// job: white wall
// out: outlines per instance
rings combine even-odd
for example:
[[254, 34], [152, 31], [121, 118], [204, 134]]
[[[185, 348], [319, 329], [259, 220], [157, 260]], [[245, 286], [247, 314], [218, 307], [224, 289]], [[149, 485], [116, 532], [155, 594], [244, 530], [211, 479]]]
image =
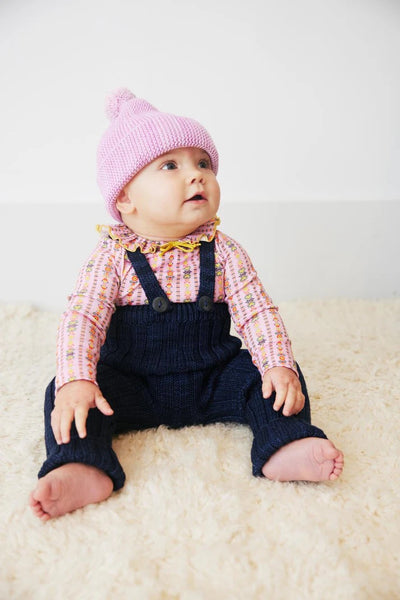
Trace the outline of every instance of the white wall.
[[[148, 3], [136, 0], [4, 0], [0, 4], [0, 65], [2, 76], [0, 103], [0, 202], [7, 214], [7, 206], [21, 205], [21, 211], [3, 237], [3, 243], [13, 243], [14, 233], [24, 219], [24, 206], [77, 204], [98, 206], [101, 201], [95, 180], [95, 153], [98, 140], [107, 123], [103, 111], [105, 94], [124, 85], [161, 109], [195, 117], [209, 129], [221, 154], [220, 178], [227, 215], [237, 215], [235, 223], [239, 227], [241, 211], [228, 210], [233, 202], [246, 210], [251, 203], [282, 203], [285, 207], [306, 205], [311, 201], [331, 215], [337, 203], [388, 203], [400, 201], [400, 77], [400, 2], [396, 0], [206, 0], [154, 0]], [[30, 242], [46, 235], [47, 217], [38, 221], [33, 217], [25, 242], [34, 260], [36, 244]], [[382, 244], [372, 249], [386, 278], [393, 277]], [[300, 242], [307, 251], [321, 252], [299, 233], [285, 246], [290, 253]], [[397, 239], [397, 224], [387, 210], [386, 235]], [[300, 282], [295, 278], [286, 295], [295, 296]], [[332, 295], [349, 293], [339, 281]], [[17, 264], [22, 260], [22, 245], [13, 250]], [[6, 280], [0, 298], [8, 297], [11, 282]], [[354, 235], [362, 235], [355, 220]], [[41, 290], [32, 291], [31, 300], [36, 299]], [[375, 295], [387, 295], [384, 286]], [[285, 236], [285, 223], [278, 223]], [[337, 269], [344, 269], [337, 256]], [[354, 294], [363, 295], [362, 286]], [[397, 290], [395, 279], [391, 288]]]

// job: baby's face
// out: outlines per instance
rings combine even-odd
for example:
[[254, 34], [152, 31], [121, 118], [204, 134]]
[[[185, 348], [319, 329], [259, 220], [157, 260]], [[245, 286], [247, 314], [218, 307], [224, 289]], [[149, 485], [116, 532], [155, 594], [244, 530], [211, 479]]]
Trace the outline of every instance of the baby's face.
[[166, 240], [184, 237], [209, 220], [215, 217], [220, 204], [220, 189], [216, 177], [211, 168], [210, 158], [204, 150], [193, 148], [180, 148], [164, 154], [147, 165], [130, 181], [121, 193], [116, 205], [125, 223], [139, 235], [152, 239]]

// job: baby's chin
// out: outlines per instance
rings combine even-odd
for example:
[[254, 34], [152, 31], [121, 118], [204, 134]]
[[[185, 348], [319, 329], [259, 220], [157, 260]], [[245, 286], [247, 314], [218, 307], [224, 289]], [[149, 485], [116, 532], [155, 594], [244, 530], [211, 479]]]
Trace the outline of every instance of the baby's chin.
[[194, 219], [185, 226], [185, 224], [183, 224], [181, 237], [184, 237], [192, 233], [198, 229], [202, 226], [216, 219], [216, 215], [210, 216], [211, 215], [205, 216], [199, 215], [197, 219]]
[[188, 214], [183, 214], [179, 220], [168, 222], [167, 219], [162, 222], [158, 222], [150, 223], [136, 220], [130, 215], [123, 215], [122, 218], [124, 224], [134, 233], [140, 237], [154, 241], [169, 241], [182, 239], [188, 236], [207, 223], [216, 219], [216, 215], [207, 211], [193, 209], [193, 211], [188, 211]]

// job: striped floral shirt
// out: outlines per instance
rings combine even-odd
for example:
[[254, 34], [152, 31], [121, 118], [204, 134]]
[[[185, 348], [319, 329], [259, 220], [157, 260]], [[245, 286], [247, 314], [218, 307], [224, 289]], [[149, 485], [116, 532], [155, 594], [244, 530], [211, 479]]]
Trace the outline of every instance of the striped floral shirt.
[[244, 341], [261, 376], [271, 367], [284, 366], [296, 371], [291, 345], [277, 307], [266, 293], [246, 252], [238, 243], [217, 229], [220, 219], [214, 219], [181, 240], [173, 243], [155, 242], [139, 237], [123, 224], [99, 228], [101, 236], [98, 244], [81, 270], [74, 290], [70, 297], [67, 309], [62, 315], [58, 331], [56, 389], [68, 382], [76, 380], [88, 380], [96, 383], [96, 367], [112, 314], [117, 306], [147, 304], [147, 299], [125, 251], [134, 251], [139, 247], [146, 257], [157, 278], [170, 300], [176, 303], [193, 302], [197, 299], [200, 275], [198, 246], [200, 241], [210, 241], [215, 237], [216, 271], [215, 293], [214, 302], [227, 302], [236, 331]]

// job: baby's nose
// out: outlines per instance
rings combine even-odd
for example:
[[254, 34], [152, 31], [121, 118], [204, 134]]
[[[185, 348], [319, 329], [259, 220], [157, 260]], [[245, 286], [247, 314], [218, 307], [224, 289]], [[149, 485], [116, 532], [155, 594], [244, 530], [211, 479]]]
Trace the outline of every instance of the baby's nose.
[[192, 168], [188, 174], [187, 178], [190, 183], [192, 183], [204, 181], [204, 171], [199, 168]]

